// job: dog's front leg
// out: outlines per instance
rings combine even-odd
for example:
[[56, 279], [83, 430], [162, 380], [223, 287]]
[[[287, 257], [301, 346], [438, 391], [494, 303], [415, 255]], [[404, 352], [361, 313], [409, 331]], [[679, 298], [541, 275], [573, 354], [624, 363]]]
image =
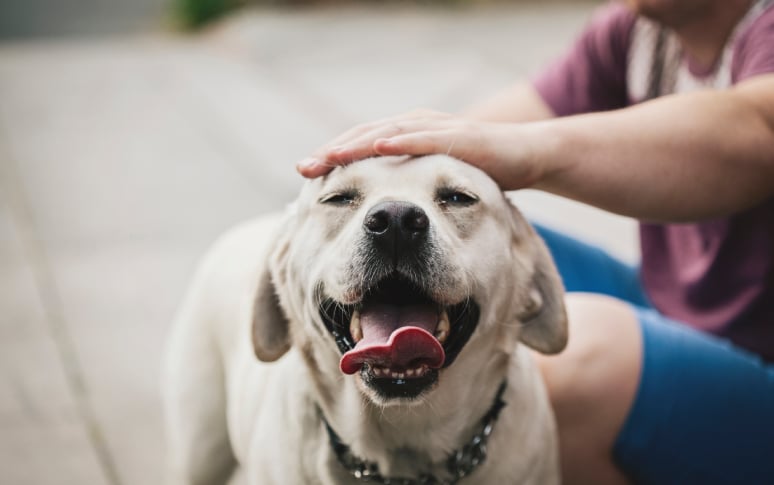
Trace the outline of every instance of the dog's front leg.
[[198, 302], [193, 290], [175, 322], [165, 363], [162, 390], [164, 405], [167, 443], [167, 467], [165, 480], [167, 485], [225, 485], [236, 464], [229, 442], [226, 418], [226, 398], [224, 388], [222, 363], [213, 345], [213, 340], [201, 312], [195, 308]]

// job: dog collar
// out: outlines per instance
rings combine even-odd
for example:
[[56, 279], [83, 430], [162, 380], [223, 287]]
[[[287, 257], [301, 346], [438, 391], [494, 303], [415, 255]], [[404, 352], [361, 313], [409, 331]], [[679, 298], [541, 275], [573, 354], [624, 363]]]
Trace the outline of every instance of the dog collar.
[[461, 479], [469, 475], [484, 462], [487, 456], [487, 443], [500, 412], [506, 404], [502, 397], [506, 388], [506, 381], [502, 382], [496, 394], [492, 405], [481, 421], [479, 430], [466, 445], [450, 454], [444, 463], [450, 479], [440, 479], [429, 473], [423, 474], [416, 478], [407, 478], [385, 477], [379, 472], [378, 464], [355, 456], [351, 451], [350, 447], [343, 443], [340, 437], [333, 429], [320, 411], [320, 415], [328, 433], [330, 444], [340, 464], [355, 478], [362, 482], [368, 482], [387, 485], [454, 485]]

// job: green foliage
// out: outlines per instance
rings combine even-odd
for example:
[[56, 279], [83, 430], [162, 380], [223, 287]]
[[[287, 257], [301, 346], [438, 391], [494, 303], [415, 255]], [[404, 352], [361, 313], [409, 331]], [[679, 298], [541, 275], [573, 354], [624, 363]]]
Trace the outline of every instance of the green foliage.
[[196, 28], [200, 27], [208, 22], [217, 18], [236, 6], [235, 0], [175, 0], [175, 8], [177, 16], [185, 28]]
[[278, 6], [329, 5], [333, 3], [350, 4], [354, 3], [379, 4], [389, 3], [398, 4], [431, 5], [443, 5], [456, 6], [470, 4], [495, 2], [499, 0], [173, 0], [176, 17], [185, 28], [194, 29], [201, 27], [207, 23], [220, 17], [229, 11], [243, 5], [271, 5]]

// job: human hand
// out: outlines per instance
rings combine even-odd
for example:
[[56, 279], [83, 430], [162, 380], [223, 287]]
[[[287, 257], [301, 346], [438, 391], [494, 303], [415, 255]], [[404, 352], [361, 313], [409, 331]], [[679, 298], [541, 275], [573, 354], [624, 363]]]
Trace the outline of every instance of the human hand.
[[481, 122], [434, 111], [418, 110], [352, 128], [319, 149], [309, 158], [299, 163], [296, 168], [304, 177], [313, 178], [327, 174], [335, 167], [378, 155], [420, 155], [442, 153], [461, 159], [484, 170], [505, 189], [514, 189], [529, 186], [540, 178], [542, 170], [529, 156], [530, 135], [528, 125]]

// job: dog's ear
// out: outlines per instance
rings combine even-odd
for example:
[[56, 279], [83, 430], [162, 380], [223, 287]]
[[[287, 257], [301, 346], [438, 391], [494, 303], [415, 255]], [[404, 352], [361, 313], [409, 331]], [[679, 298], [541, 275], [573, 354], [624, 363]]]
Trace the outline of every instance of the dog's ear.
[[[266, 362], [272, 362], [283, 356], [289, 349], [291, 345], [289, 322], [280, 304], [280, 298], [278, 287], [284, 277], [289, 242], [289, 238], [284, 234], [280, 234], [276, 239], [258, 279], [253, 307], [252, 320], [252, 341], [255, 354], [259, 360]], [[281, 227], [280, 232], [284, 231]]]
[[532, 270], [527, 297], [520, 318], [522, 325], [520, 340], [528, 346], [544, 354], [555, 354], [560, 352], [566, 347], [568, 336], [567, 317], [564, 302], [564, 287], [549, 252], [542, 239], [524, 219], [515, 207], [511, 205], [516, 233], [513, 237], [522, 242], [514, 245], [516, 251], [529, 251], [528, 260], [532, 261]]

